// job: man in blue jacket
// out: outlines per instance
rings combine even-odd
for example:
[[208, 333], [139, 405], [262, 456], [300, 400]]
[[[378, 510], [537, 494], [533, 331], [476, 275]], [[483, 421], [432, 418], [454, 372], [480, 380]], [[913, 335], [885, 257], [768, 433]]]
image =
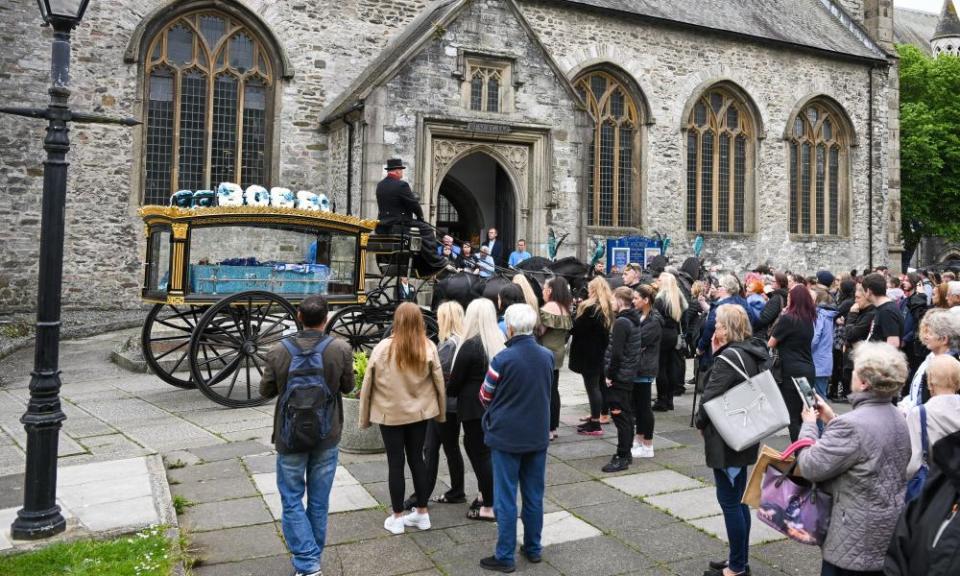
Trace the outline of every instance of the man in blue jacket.
[[507, 308], [504, 317], [508, 338], [507, 347], [493, 358], [480, 392], [480, 399], [487, 409], [482, 421], [485, 442], [491, 449], [494, 480], [494, 507], [498, 528], [498, 539], [494, 555], [480, 560], [480, 566], [487, 570], [509, 573], [515, 571], [516, 524], [517, 514], [516, 495], [518, 484], [522, 495], [521, 517], [524, 527], [524, 540], [521, 551], [531, 563], [540, 563], [542, 551], [543, 504], [546, 458], [549, 441], [550, 398], [554, 365], [553, 353], [538, 344], [532, 334], [537, 322], [537, 312], [527, 304], [514, 304]]

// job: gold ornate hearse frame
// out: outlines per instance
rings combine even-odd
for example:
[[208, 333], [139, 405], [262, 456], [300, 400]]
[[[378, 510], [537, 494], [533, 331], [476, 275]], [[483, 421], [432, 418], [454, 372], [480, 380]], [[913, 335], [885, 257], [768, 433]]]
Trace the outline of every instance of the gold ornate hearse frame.
[[[193, 226], [211, 226], [237, 224], [286, 224], [321, 230], [334, 230], [355, 235], [357, 240], [355, 264], [357, 269], [355, 295], [332, 295], [328, 298], [332, 304], [344, 304], [363, 303], [366, 299], [364, 288], [365, 284], [366, 251], [369, 235], [376, 227], [377, 221], [329, 212], [323, 212], [291, 208], [248, 206], [223, 206], [207, 208], [182, 208], [170, 206], [146, 206], [139, 209], [138, 213], [144, 222], [148, 254], [144, 260], [145, 272], [142, 298], [145, 302], [175, 305], [214, 303], [216, 299], [189, 295], [186, 291], [186, 277], [189, 258], [190, 231]], [[150, 291], [149, 284], [150, 266], [157, 264], [149, 261], [151, 234], [159, 227], [169, 227], [171, 232], [170, 247], [169, 279], [166, 293]]]

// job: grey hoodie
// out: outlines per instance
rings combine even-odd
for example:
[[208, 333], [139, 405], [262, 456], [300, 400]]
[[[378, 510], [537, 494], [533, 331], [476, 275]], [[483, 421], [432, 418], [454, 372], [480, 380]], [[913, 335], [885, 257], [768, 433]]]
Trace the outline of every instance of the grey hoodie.
[[[937, 441], [946, 436], [960, 430], [960, 396], [953, 394], [944, 394], [931, 397], [924, 405], [926, 410], [928, 440], [930, 450]], [[920, 407], [914, 407], [907, 416], [907, 423], [910, 434], [912, 453], [907, 469], [907, 477], [912, 478], [920, 467], [922, 462], [922, 451], [920, 417]], [[928, 461], [932, 453], [928, 452]]]

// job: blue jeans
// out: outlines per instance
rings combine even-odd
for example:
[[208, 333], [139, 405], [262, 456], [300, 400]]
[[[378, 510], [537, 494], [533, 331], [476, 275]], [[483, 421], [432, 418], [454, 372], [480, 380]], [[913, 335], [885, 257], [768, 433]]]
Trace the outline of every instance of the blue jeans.
[[516, 497], [518, 482], [522, 497], [521, 519], [524, 527], [524, 536], [523, 549], [528, 556], [538, 556], [542, 553], [541, 536], [543, 525], [543, 500], [545, 485], [546, 450], [526, 453], [511, 453], [493, 449], [491, 453], [494, 481], [494, 510], [497, 518], [498, 536], [495, 554], [497, 560], [510, 565], [515, 565], [517, 508]]
[[[324, 450], [290, 454], [277, 454], [277, 483], [282, 505], [282, 531], [288, 547], [293, 556], [292, 563], [297, 571], [307, 573], [315, 572], [321, 569], [321, 558], [325, 543], [330, 494], [338, 462], [338, 447], [334, 447]], [[301, 503], [306, 490], [308, 500], [306, 511]]]
[[728, 561], [730, 570], [735, 573], [744, 572], [749, 562], [749, 535], [751, 522], [749, 507], [741, 503], [747, 484], [747, 470], [744, 466], [737, 475], [732, 484], [725, 470], [721, 469], [714, 469], [717, 499], [723, 512], [724, 520], [730, 548]]
[[817, 376], [814, 380], [814, 387], [817, 394], [822, 398], [826, 399], [828, 395], [828, 390], [829, 386], [830, 378], [829, 376]]

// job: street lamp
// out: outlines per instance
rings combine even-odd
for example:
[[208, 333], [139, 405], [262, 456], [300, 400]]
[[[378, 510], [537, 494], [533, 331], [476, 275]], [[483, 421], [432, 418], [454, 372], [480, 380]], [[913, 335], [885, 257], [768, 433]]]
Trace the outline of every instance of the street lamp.
[[38, 0], [42, 18], [53, 30], [50, 101], [46, 108], [0, 108], [1, 113], [49, 120], [44, 145], [47, 157], [44, 163], [35, 358], [30, 385], [30, 397], [26, 411], [21, 419], [27, 434], [24, 505], [11, 527], [12, 536], [17, 539], [35, 539], [48, 537], [63, 531], [66, 523], [56, 502], [58, 435], [65, 416], [61, 408], [59, 394], [61, 383], [58, 368], [67, 168], [66, 156], [70, 148], [68, 122], [121, 124], [129, 127], [140, 123], [135, 120], [111, 118], [90, 114], [72, 112], [68, 106], [69, 92], [70, 33], [81, 21], [90, 0]]

